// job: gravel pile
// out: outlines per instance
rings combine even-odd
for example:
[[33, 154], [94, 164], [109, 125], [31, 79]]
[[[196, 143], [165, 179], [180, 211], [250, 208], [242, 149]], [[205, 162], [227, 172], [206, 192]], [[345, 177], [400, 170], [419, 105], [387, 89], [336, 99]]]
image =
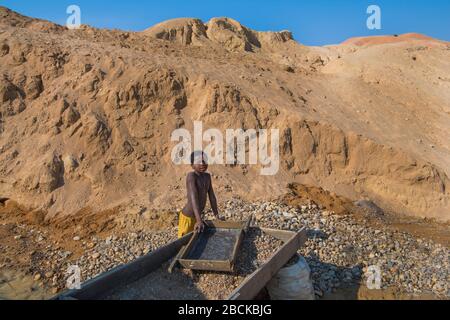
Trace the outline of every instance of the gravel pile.
[[103, 273], [116, 267], [133, 261], [163, 246], [177, 238], [175, 230], [151, 233], [144, 232], [134, 233], [124, 236], [119, 237], [115, 236], [109, 236], [106, 240], [93, 242], [90, 246], [96, 245], [91, 249], [87, 250], [84, 255], [72, 264], [79, 266], [81, 271], [83, 281], [93, 278], [98, 275]]
[[263, 264], [270, 259], [275, 252], [283, 245], [283, 242], [265, 233], [258, 229], [250, 228], [248, 233], [245, 236], [242, 243], [236, 263], [236, 272], [241, 275], [246, 276], [254, 272]]
[[77, 259], [73, 259], [73, 252], [62, 250], [52, 245], [48, 245], [41, 250], [32, 253], [29, 273], [33, 274], [35, 281], [40, 281], [52, 288], [53, 294], [66, 289], [66, 282], [71, 274], [67, 273], [69, 266], [76, 266], [80, 268], [82, 283], [118, 266], [128, 263], [176, 239], [176, 229], [162, 232], [144, 232], [132, 233], [120, 236], [111, 236], [106, 239], [99, 239], [94, 237], [87, 241], [83, 241], [83, 245], [85, 250], [82, 256]]
[[[320, 297], [339, 288], [355, 285], [366, 285], [369, 267], [378, 266], [381, 272], [381, 289], [394, 288], [411, 294], [431, 293], [444, 298], [450, 298], [448, 281], [450, 274], [449, 249], [430, 240], [418, 239], [406, 233], [382, 229], [376, 229], [348, 215], [339, 216], [323, 210], [314, 205], [293, 208], [280, 203], [269, 202], [247, 203], [238, 199], [233, 199], [224, 204], [222, 212], [226, 219], [238, 221], [247, 219], [253, 214], [257, 226], [296, 231], [305, 226], [308, 230], [309, 240], [299, 253], [305, 257], [311, 268], [316, 295]], [[49, 245], [43, 250], [33, 253], [31, 257], [32, 272], [39, 280], [56, 289], [64, 289], [67, 277], [66, 271], [69, 265], [79, 265], [83, 282], [115, 267], [132, 261], [176, 239], [176, 229], [163, 232], [142, 232], [100, 239], [93, 238], [86, 242], [84, 254], [74, 262], [71, 258], [72, 253], [60, 250]], [[233, 277], [218, 275], [217, 280], [211, 279], [211, 273], [193, 274], [195, 285], [203, 291], [209, 287], [214, 289], [208, 298], [213, 297], [214, 292], [221, 292], [223, 297], [240, 283], [243, 277], [253, 271], [281, 245], [275, 240], [264, 240], [264, 236], [251, 233], [243, 245], [243, 256], [250, 257], [251, 264], [237, 260], [237, 274]], [[255, 252], [254, 247], [255, 242], [260, 249]]]
[[257, 226], [297, 231], [303, 226], [308, 229], [309, 240], [299, 253], [305, 257], [310, 265], [316, 294], [319, 298], [325, 293], [331, 293], [338, 288], [356, 284], [366, 285], [371, 266], [379, 266], [381, 273], [381, 289], [396, 288], [408, 293], [433, 293], [438, 296], [450, 298], [449, 285], [450, 270], [449, 249], [443, 246], [424, 239], [417, 239], [408, 234], [395, 231], [374, 229], [370, 226], [356, 220], [350, 215], [340, 216], [321, 210], [315, 205], [304, 206], [300, 208], [294, 208], [278, 203], [270, 202], [246, 203], [238, 199], [232, 199], [225, 204], [224, 213], [227, 219], [244, 220], [248, 219], [250, 215], [254, 215]]

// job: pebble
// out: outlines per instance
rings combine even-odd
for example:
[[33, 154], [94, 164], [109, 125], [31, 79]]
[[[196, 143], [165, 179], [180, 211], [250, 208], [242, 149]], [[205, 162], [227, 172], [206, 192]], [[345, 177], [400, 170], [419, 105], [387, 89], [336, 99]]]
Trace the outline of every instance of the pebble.
[[94, 260], [99, 258], [100, 257], [100, 253], [96, 252], [97, 253], [92, 254], [92, 259], [94, 259]]

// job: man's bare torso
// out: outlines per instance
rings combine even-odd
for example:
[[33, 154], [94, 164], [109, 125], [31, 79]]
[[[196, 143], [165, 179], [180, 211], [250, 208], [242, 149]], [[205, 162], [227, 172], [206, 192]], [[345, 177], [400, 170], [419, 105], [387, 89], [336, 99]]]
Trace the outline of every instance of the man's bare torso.
[[205, 209], [209, 191], [211, 188], [211, 178], [210, 174], [206, 173], [198, 173], [192, 172], [188, 174], [186, 183], [187, 187], [187, 193], [188, 201], [186, 205], [182, 210], [183, 214], [189, 217], [195, 217], [195, 210], [196, 208], [201, 215]]

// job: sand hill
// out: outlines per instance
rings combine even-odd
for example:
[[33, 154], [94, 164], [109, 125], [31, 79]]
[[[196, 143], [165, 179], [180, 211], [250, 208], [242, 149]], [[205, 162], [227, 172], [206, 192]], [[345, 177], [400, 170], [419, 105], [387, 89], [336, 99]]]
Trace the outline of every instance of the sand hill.
[[450, 44], [419, 35], [352, 39], [338, 46], [308, 47], [296, 42], [290, 32], [256, 32], [229, 18], [215, 18], [206, 23], [196, 19], [178, 19], [161, 23], [142, 32], [127, 32], [97, 29], [87, 26], [73, 31], [46, 21], [27, 18], [0, 6], [0, 196], [48, 212], [48, 216], [74, 214], [84, 208], [105, 209], [129, 202], [155, 207], [175, 208], [182, 203], [184, 196], [184, 176], [189, 168], [172, 165], [170, 133], [180, 126], [192, 130], [193, 121], [200, 120], [209, 128], [279, 128], [282, 133], [282, 167], [278, 175], [271, 177], [259, 176], [259, 167], [245, 166], [232, 167], [212, 166], [218, 195], [223, 198], [239, 195], [247, 199], [270, 198], [285, 193], [287, 184], [295, 182], [317, 186], [354, 200], [370, 199], [383, 209], [414, 216], [450, 220]]

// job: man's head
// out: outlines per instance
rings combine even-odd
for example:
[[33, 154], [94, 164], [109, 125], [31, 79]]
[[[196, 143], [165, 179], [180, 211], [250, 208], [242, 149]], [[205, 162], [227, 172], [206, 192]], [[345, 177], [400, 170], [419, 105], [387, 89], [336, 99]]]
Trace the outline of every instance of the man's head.
[[199, 173], [203, 173], [207, 171], [208, 169], [208, 160], [206, 154], [202, 151], [196, 151], [191, 154], [191, 165], [194, 170], [195, 171]]

